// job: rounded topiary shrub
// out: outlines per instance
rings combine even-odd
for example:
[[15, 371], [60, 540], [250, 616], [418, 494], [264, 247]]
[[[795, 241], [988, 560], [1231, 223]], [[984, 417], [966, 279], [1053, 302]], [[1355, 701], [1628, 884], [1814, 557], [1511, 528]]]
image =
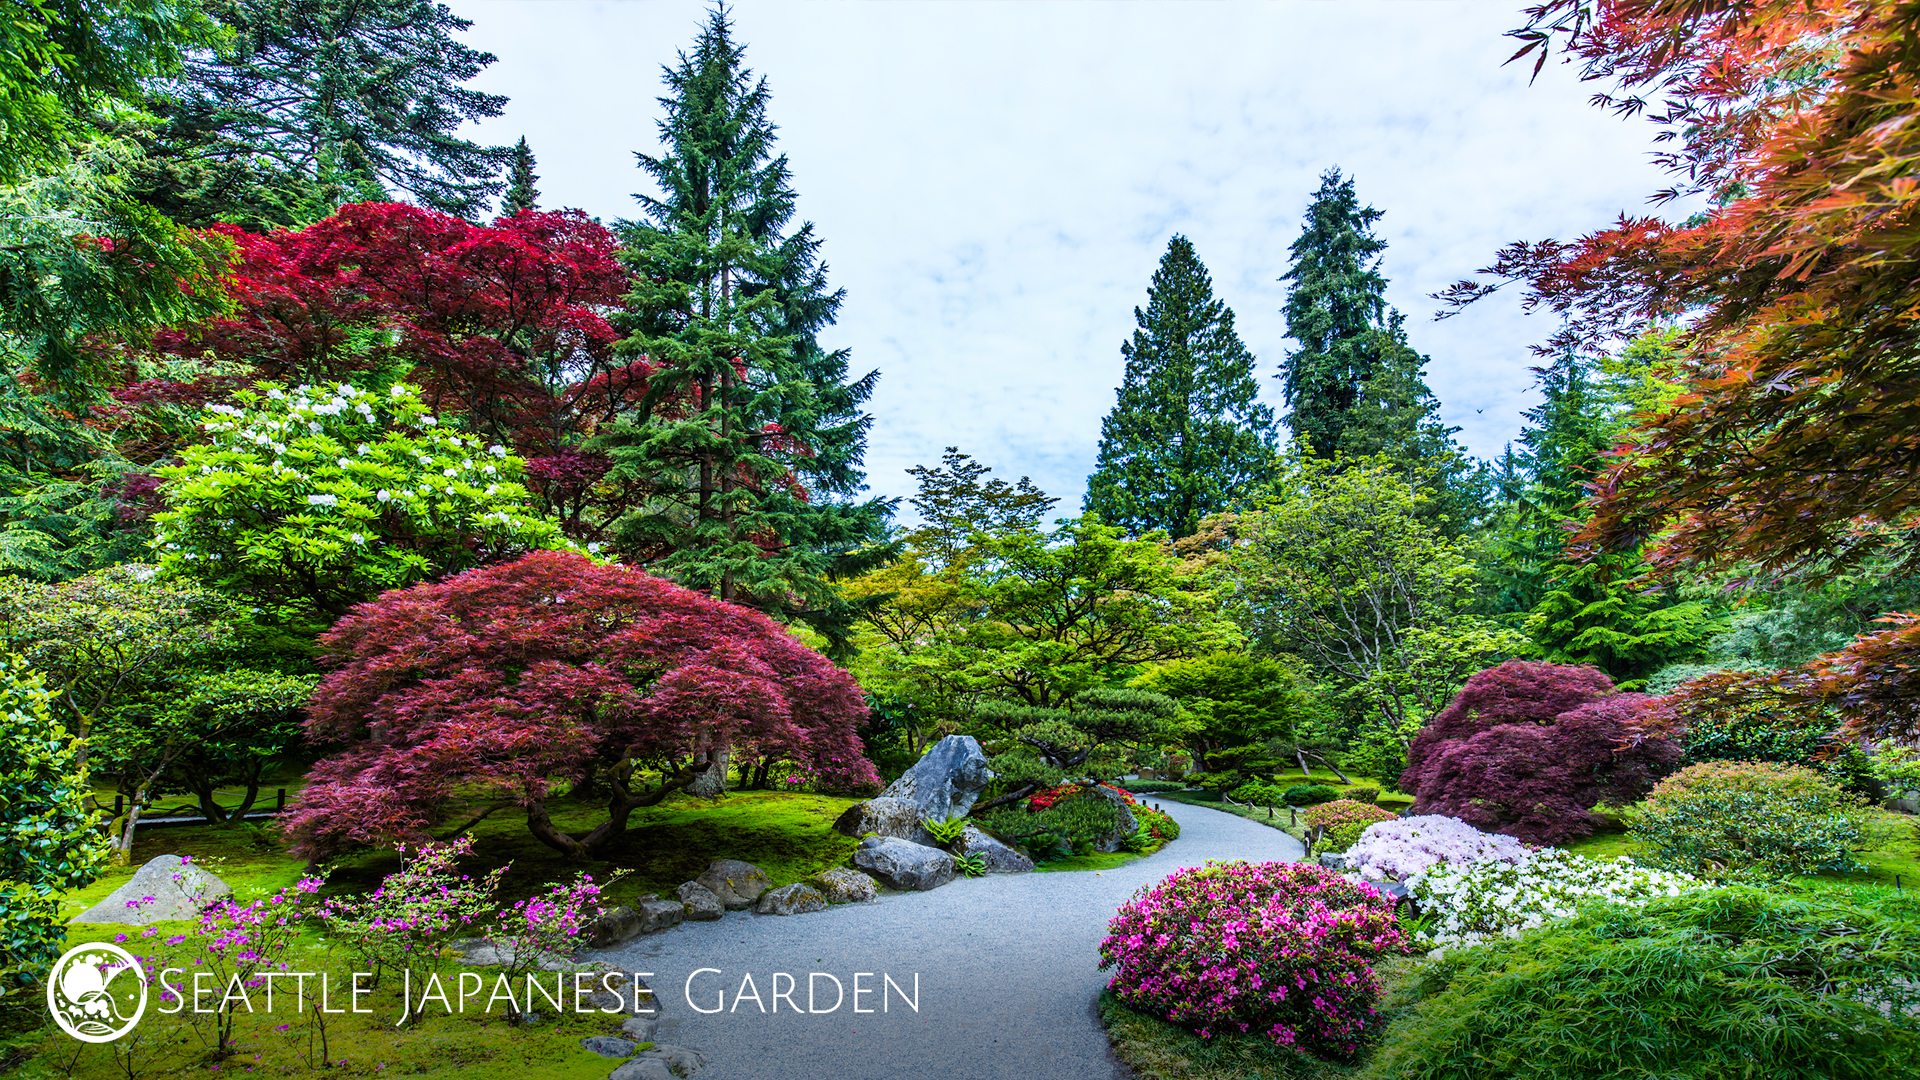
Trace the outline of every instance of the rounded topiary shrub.
[[1235, 801], [1258, 806], [1276, 806], [1284, 803], [1287, 790], [1273, 784], [1262, 782], [1252, 782], [1238, 786], [1228, 796]]
[[1244, 1033], [1258, 1031], [1280, 1044], [1332, 1058], [1352, 1058], [1375, 1020], [1379, 983], [1372, 964], [1383, 956], [1407, 951], [1391, 900], [1371, 886], [1309, 864], [1231, 862], [1184, 870], [1140, 892], [1117, 913], [1101, 946], [1102, 966], [1118, 968], [1109, 988], [1122, 1003], [1211, 1037], [1229, 1027]]
[[1372, 804], [1350, 799], [1339, 799], [1311, 807], [1303, 817], [1308, 829], [1325, 828], [1317, 847], [1329, 852], [1343, 852], [1353, 845], [1368, 826], [1376, 823], [1395, 819], [1395, 814]]
[[1332, 786], [1323, 784], [1304, 784], [1288, 787], [1281, 797], [1289, 806], [1302, 807], [1333, 801], [1341, 797], [1340, 791]]
[[1863, 868], [1852, 851], [1864, 841], [1865, 820], [1861, 801], [1810, 768], [1775, 763], [1714, 761], [1691, 765], [1656, 785], [1632, 820], [1631, 828], [1649, 862], [1673, 869], [1750, 877], [1784, 877], [1828, 871], [1846, 872]]
[[1423, 968], [1407, 990], [1413, 1005], [1388, 1027], [1362, 1076], [1374, 1080], [1595, 1080], [1630, 1077], [1696, 1078], [1766, 1077], [1770, 1080], [1871, 1080], [1911, 1076], [1920, 1055], [1920, 931], [1909, 905], [1862, 906], [1834, 898], [1734, 887], [1687, 892], [1638, 907], [1600, 906], [1510, 939], [1493, 937], [1476, 948], [1455, 950]]

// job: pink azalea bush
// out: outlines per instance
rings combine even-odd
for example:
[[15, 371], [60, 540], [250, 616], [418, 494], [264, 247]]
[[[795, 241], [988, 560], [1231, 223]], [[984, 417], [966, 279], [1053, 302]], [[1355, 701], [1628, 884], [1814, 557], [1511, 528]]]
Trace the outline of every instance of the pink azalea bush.
[[1528, 856], [1529, 848], [1511, 836], [1483, 832], [1456, 818], [1440, 815], [1425, 815], [1380, 822], [1367, 827], [1346, 854], [1362, 876], [1371, 880], [1402, 880], [1419, 875], [1442, 863], [1467, 864], [1491, 859], [1516, 864]]
[[1126, 1005], [1188, 1027], [1209, 1038], [1224, 1024], [1246, 1033], [1256, 1028], [1279, 1044], [1331, 1058], [1352, 1058], [1375, 1018], [1380, 985], [1371, 964], [1381, 956], [1408, 951], [1390, 900], [1372, 886], [1314, 865], [1291, 863], [1209, 863], [1206, 867], [1186, 869], [1137, 894], [1117, 913], [1101, 946], [1102, 967], [1118, 967], [1109, 988]]
[[[201, 914], [195, 931], [204, 951], [193, 963], [210, 973], [221, 997], [213, 1017], [216, 1031], [215, 1054], [222, 1057], [230, 1052], [239, 999], [226, 993], [235, 982], [251, 990], [266, 986], [268, 973], [289, 970], [285, 955], [310, 912], [309, 907], [322, 883], [318, 878], [307, 876], [292, 886], [242, 905], [229, 895], [218, 900]], [[197, 1020], [197, 1009], [188, 1015]]]
[[[590, 873], [579, 873], [572, 882], [550, 884], [546, 890], [498, 911], [486, 930], [486, 937], [499, 956], [501, 967], [511, 983], [546, 962], [568, 958], [581, 947], [592, 923], [604, 913], [601, 897], [605, 886], [595, 883]], [[620, 870], [604, 884], [611, 885], [626, 874]]]
[[447, 938], [487, 912], [506, 865], [477, 880], [458, 872], [455, 861], [472, 853], [473, 838], [463, 836], [449, 843], [424, 845], [411, 851], [403, 843], [399, 850], [404, 863], [402, 870], [385, 878], [379, 888], [366, 895], [328, 899], [318, 912], [332, 937], [346, 946], [373, 975], [372, 984], [378, 986], [384, 974], [414, 967], [429, 970], [437, 968], [441, 946]]

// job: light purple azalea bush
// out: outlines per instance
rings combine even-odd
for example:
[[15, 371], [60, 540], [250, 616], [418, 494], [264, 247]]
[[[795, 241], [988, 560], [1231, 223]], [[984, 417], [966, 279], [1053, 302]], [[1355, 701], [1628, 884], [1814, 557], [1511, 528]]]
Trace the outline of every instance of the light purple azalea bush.
[[1101, 946], [1102, 968], [1117, 967], [1109, 988], [1126, 1005], [1212, 1037], [1218, 1030], [1260, 1031], [1277, 1043], [1328, 1058], [1352, 1059], [1375, 1021], [1380, 984], [1371, 964], [1380, 957], [1408, 951], [1390, 899], [1371, 886], [1314, 865], [1291, 863], [1210, 862], [1206, 867], [1185, 869], [1135, 895], [1116, 915]]
[[1515, 864], [1526, 858], [1530, 849], [1511, 836], [1483, 832], [1458, 819], [1438, 814], [1395, 819], [1368, 826], [1346, 854], [1361, 875], [1371, 880], [1403, 880], [1423, 873], [1443, 863], [1466, 864], [1492, 859]]

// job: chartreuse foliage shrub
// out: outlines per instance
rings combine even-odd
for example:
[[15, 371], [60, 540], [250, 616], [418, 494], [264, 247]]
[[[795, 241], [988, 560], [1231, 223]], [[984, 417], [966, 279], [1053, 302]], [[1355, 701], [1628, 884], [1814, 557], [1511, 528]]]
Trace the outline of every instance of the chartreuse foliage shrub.
[[1657, 785], [1632, 819], [1631, 829], [1650, 862], [1670, 868], [1746, 877], [1785, 877], [1829, 871], [1848, 872], [1863, 868], [1852, 852], [1865, 841], [1866, 819], [1861, 801], [1813, 770], [1798, 766], [1756, 762], [1706, 762], [1687, 767]]
[[1231, 862], [1184, 870], [1136, 894], [1116, 915], [1101, 946], [1102, 968], [1117, 968], [1109, 987], [1123, 1004], [1209, 1036], [1230, 1029], [1264, 1034], [1277, 1043], [1330, 1058], [1353, 1058], [1374, 1022], [1380, 985], [1372, 964], [1386, 955], [1405, 952], [1405, 941], [1389, 900], [1373, 887], [1311, 864]]
[[39, 679], [17, 655], [0, 658], [0, 994], [43, 974], [62, 950], [66, 931], [58, 909], [61, 893], [91, 884], [110, 859], [106, 835], [98, 829], [91, 809], [91, 790], [74, 742], [51, 715], [48, 696]]
[[303, 604], [333, 618], [382, 592], [468, 568], [512, 559], [532, 550], [570, 547], [555, 523], [534, 513], [522, 479], [522, 461], [504, 447], [438, 424], [414, 387], [400, 383], [380, 395], [343, 383], [332, 386], [265, 387], [236, 395], [237, 406], [209, 406], [208, 443], [183, 448], [179, 465], [159, 469], [168, 510], [154, 516], [156, 546], [163, 574], [192, 576], [222, 590], [270, 602]]
[[1920, 1055], [1920, 924], [1891, 906], [1869, 907], [1834, 898], [1738, 886], [1689, 892], [1640, 907], [1601, 906], [1511, 940], [1494, 939], [1477, 948], [1452, 951], [1420, 971], [1409, 989], [1414, 1004], [1387, 1028], [1364, 1074], [1370, 1080], [1591, 1080], [1650, 1077], [1666, 1080], [1882, 1080], [1912, 1076]]
[[1376, 823], [1396, 819], [1396, 814], [1371, 804], [1348, 799], [1339, 799], [1311, 807], [1304, 816], [1304, 822], [1309, 829], [1325, 828], [1318, 845], [1321, 850], [1332, 852], [1344, 852], [1356, 842], [1367, 827]]

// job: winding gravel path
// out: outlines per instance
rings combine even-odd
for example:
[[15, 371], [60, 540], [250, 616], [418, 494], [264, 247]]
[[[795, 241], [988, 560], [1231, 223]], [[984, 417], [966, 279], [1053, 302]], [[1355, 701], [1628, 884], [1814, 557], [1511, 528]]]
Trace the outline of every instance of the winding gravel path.
[[[1168, 802], [1159, 804], [1179, 821], [1183, 836], [1160, 852], [1115, 870], [964, 878], [930, 892], [886, 895], [877, 903], [786, 917], [731, 913], [718, 922], [689, 923], [596, 956], [645, 973], [665, 1000], [658, 1041], [696, 1047], [710, 1059], [697, 1080], [1010, 1080], [1113, 1080], [1127, 1073], [1112, 1057], [1094, 1008], [1106, 975], [1097, 969], [1097, 949], [1111, 915], [1139, 887], [1210, 859], [1295, 860], [1303, 854], [1300, 843], [1277, 830], [1219, 811]], [[833, 1012], [834, 986], [825, 976], [815, 980], [817, 1013], [793, 1011], [808, 1006], [807, 983], [811, 972], [832, 974], [848, 995]], [[910, 994], [918, 972], [918, 1012], [891, 991], [882, 1013], [883, 972]], [[789, 999], [773, 1002], [776, 971], [791, 974], [796, 988]], [[874, 973], [861, 978], [861, 1014], [852, 1013], [853, 977], [858, 972]], [[752, 991], [735, 1000], [748, 974], [767, 1012], [755, 1005]], [[703, 1010], [723, 1001], [730, 1011], [702, 1015], [689, 1006], [689, 996]]]

